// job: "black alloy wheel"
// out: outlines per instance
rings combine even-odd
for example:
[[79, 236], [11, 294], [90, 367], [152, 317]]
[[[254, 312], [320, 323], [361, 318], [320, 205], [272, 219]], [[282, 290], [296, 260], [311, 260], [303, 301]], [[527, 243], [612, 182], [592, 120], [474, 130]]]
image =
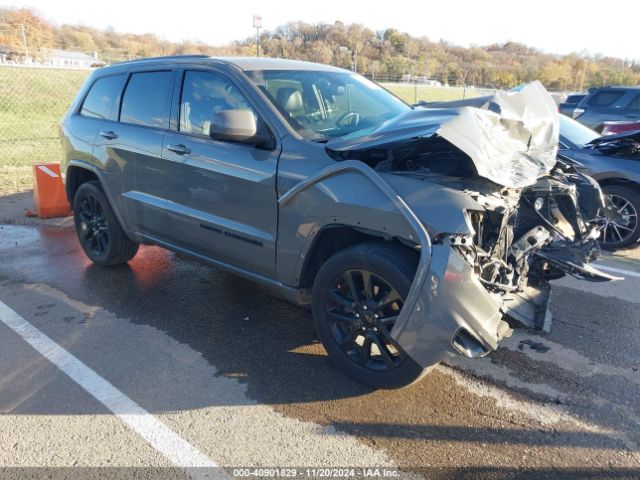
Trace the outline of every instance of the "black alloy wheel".
[[121, 227], [99, 182], [95, 181], [89, 181], [80, 185], [73, 200], [74, 221], [78, 238], [81, 246], [86, 255], [95, 263], [102, 266], [111, 266], [126, 263], [135, 256], [139, 247], [138, 243], [131, 240]]
[[109, 226], [102, 206], [99, 200], [90, 194], [86, 194], [78, 203], [79, 210], [78, 215], [80, 220], [79, 225], [79, 236], [86, 249], [88, 249], [98, 256], [103, 256], [109, 247]]
[[402, 388], [420, 380], [430, 369], [421, 367], [390, 335], [398, 319], [414, 277], [419, 255], [416, 251], [391, 242], [373, 241], [350, 246], [336, 253], [322, 265], [314, 281], [312, 293], [312, 303], [313, 317], [320, 340], [336, 366], [353, 379], [376, 388]]
[[600, 242], [603, 248], [611, 250], [631, 246], [635, 244], [640, 237], [640, 225], [638, 221], [638, 214], [640, 210], [640, 194], [633, 189], [617, 185], [611, 185], [604, 188], [605, 204], [605, 208], [600, 222], [601, 230], [601, 235]]
[[404, 302], [397, 290], [390, 285], [388, 281], [373, 272], [361, 269], [346, 270], [335, 279], [328, 292], [325, 305], [326, 313], [331, 332], [339, 346], [348, 357], [363, 367], [372, 370], [390, 370], [402, 363], [406, 356], [390, 335]]

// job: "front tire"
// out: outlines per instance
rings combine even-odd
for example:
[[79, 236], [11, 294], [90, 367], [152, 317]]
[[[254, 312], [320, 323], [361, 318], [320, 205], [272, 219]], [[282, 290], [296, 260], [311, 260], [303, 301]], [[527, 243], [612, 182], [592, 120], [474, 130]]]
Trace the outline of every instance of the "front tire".
[[139, 244], [130, 240], [120, 226], [98, 181], [90, 181], [82, 184], [78, 189], [75, 195], [73, 205], [74, 221], [79, 241], [86, 255], [96, 264], [103, 266], [110, 266], [125, 263], [134, 257], [137, 252]]
[[323, 264], [315, 279], [312, 294], [312, 310], [318, 336], [332, 360], [346, 374], [357, 381], [376, 388], [402, 388], [420, 380], [427, 372], [405, 353], [390, 335], [412, 283], [418, 258], [414, 252], [397, 245], [380, 242], [370, 242], [349, 247], [337, 253]]
[[625, 186], [615, 185], [608, 185], [603, 188], [603, 193], [605, 197], [606, 207], [603, 218], [604, 224], [602, 228], [602, 236], [600, 241], [602, 248], [609, 250], [613, 250], [634, 245], [640, 238], [640, 224], [638, 216], [640, 212], [640, 193], [636, 190]]

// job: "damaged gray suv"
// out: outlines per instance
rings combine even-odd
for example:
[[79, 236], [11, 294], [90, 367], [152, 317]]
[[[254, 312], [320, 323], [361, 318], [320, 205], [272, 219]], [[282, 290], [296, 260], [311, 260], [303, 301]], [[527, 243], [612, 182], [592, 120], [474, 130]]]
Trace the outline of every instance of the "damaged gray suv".
[[142, 243], [158, 245], [257, 281], [297, 304], [310, 304], [320, 340], [338, 367], [356, 380], [375, 387], [396, 388], [416, 382], [433, 365], [451, 356], [482, 357], [495, 349], [516, 325], [549, 330], [549, 281], [568, 274], [596, 282], [613, 279], [587, 264], [598, 253], [598, 230], [590, 224], [603, 204], [598, 184], [557, 159], [558, 121], [556, 106], [540, 83], [529, 84], [517, 92], [499, 93], [476, 106], [430, 109], [411, 107], [377, 85], [352, 72], [324, 65], [272, 59], [184, 56], [128, 62], [94, 70], [61, 123], [66, 188], [81, 246], [92, 261], [105, 267], [129, 261]]

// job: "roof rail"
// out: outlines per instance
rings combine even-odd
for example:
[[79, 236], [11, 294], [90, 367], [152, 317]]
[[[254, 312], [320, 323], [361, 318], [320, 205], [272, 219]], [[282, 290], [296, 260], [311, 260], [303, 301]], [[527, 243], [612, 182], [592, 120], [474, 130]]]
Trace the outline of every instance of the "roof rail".
[[606, 85], [595, 87], [591, 87], [590, 86], [589, 91], [594, 91], [600, 89], [636, 89], [640, 88], [640, 85], [614, 85], [608, 84], [610, 85]]
[[187, 59], [194, 58], [192, 59], [203, 58], [209, 58], [209, 55], [199, 54], [189, 54], [187, 55], [173, 55], [167, 56], [149, 57], [118, 62], [111, 64], [112, 65], [119, 65], [137, 62], [142, 62], [160, 60], [172, 60]]

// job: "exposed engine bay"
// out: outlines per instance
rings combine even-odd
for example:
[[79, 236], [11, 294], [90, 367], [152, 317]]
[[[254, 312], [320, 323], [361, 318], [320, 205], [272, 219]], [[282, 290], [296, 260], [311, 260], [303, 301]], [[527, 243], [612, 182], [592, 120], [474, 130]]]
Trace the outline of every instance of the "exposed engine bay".
[[[452, 165], [445, 161], [440, 170], [438, 160], [427, 168], [418, 161], [410, 167], [404, 161], [402, 169], [389, 170], [395, 174], [418, 177], [456, 189], [462, 189], [483, 208], [466, 212], [472, 235], [441, 232], [432, 238], [435, 245], [447, 242], [466, 259], [473, 268], [479, 281], [491, 292], [501, 297], [504, 302], [503, 312], [528, 327], [549, 330], [551, 317], [546, 310], [549, 296], [549, 280], [558, 279], [567, 274], [589, 281], [608, 281], [615, 278], [588, 265], [599, 255], [598, 229], [590, 223], [603, 205], [600, 187], [593, 179], [577, 172], [572, 166], [559, 161], [549, 174], [539, 179], [534, 185], [524, 188], [503, 187], [477, 176], [472, 180], [452, 175]], [[473, 169], [470, 161], [464, 161], [459, 152], [456, 169], [464, 172]], [[389, 167], [378, 165], [377, 169]]]
[[603, 154], [616, 157], [640, 160], [640, 132], [624, 132], [624, 133], [613, 135], [609, 135], [597, 138], [588, 144], [586, 148], [591, 148], [598, 151]]
[[542, 178], [534, 185], [518, 191], [507, 189], [495, 194], [491, 200], [479, 193], [475, 200], [486, 208], [484, 212], [468, 212], [474, 234], [473, 238], [460, 245], [460, 239], [450, 236], [449, 240], [474, 267], [480, 281], [488, 290], [502, 296], [504, 301], [503, 312], [527, 326], [548, 330], [550, 326], [550, 316], [546, 310], [549, 294], [548, 281], [559, 278], [567, 274], [589, 281], [608, 281], [614, 278], [591, 267], [588, 262], [596, 259], [599, 253], [598, 230], [588, 222], [596, 216], [601, 204], [601, 194], [598, 185], [589, 178], [558, 164], [549, 175]]
[[587, 264], [599, 256], [598, 229], [590, 223], [604, 206], [600, 186], [591, 178], [578, 172], [569, 164], [557, 158], [558, 132], [557, 110], [549, 95], [539, 83], [533, 83], [516, 92], [458, 102], [439, 104], [437, 108], [416, 108], [404, 118], [391, 120], [385, 126], [366, 136], [354, 137], [328, 144], [327, 151], [337, 160], [355, 159], [364, 162], [377, 171], [412, 177], [464, 192], [476, 202], [478, 208], [465, 211], [469, 228], [467, 233], [442, 231], [430, 233], [434, 245], [447, 243], [467, 261], [484, 287], [499, 300], [507, 317], [529, 327], [549, 330], [551, 316], [548, 311], [549, 281], [569, 274], [589, 281], [607, 281], [615, 278]]

